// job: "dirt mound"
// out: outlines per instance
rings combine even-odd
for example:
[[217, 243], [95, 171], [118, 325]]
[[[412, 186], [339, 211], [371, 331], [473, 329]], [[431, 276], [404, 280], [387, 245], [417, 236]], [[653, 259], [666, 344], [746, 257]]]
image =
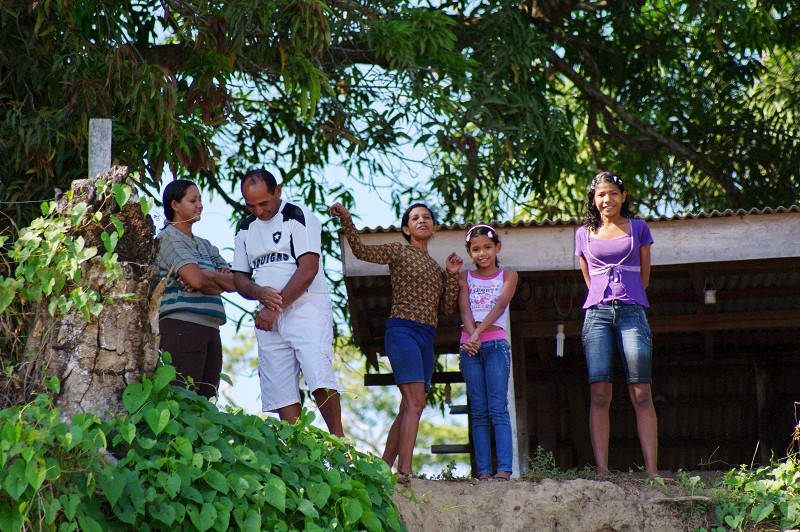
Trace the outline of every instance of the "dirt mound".
[[521, 480], [506, 482], [437, 481], [413, 479], [408, 487], [398, 486], [393, 498], [398, 507], [402, 521], [411, 532], [422, 531], [478, 530], [483, 531], [611, 531], [626, 530], [662, 532], [692, 530], [697, 526], [688, 521], [679, 505], [664, 500], [670, 497], [664, 487], [648, 485], [642, 481], [613, 482], [581, 479], [533, 482]]

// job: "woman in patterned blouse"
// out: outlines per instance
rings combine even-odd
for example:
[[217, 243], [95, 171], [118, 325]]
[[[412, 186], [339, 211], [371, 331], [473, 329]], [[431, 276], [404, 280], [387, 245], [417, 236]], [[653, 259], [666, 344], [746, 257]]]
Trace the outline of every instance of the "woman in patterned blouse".
[[459, 288], [457, 275], [464, 261], [454, 252], [446, 259], [446, 270], [440, 267], [428, 253], [428, 244], [436, 229], [436, 221], [432, 212], [426, 205], [418, 203], [408, 207], [401, 220], [401, 231], [408, 244], [394, 243], [370, 246], [362, 244], [349, 211], [338, 202], [329, 208], [330, 215], [341, 218], [343, 233], [347, 238], [355, 257], [364, 261], [389, 265], [392, 294], [391, 313], [386, 325], [385, 350], [402, 397], [398, 414], [389, 432], [382, 459], [392, 468], [397, 460], [397, 471], [401, 482], [408, 482], [412, 473], [412, 459], [420, 418], [426, 402], [426, 394], [430, 387], [434, 363], [433, 344], [439, 313], [456, 313]]

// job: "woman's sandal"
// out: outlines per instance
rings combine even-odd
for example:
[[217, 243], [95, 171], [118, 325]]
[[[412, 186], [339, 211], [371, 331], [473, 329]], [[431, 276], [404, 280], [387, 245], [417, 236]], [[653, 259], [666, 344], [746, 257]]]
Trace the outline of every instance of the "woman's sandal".
[[409, 485], [411, 481], [412, 477], [412, 473], [402, 473], [398, 471], [397, 474], [397, 484], [404, 485]]
[[493, 480], [496, 481], [505, 482], [509, 481], [511, 476], [511, 472], [505, 471], [499, 471], [494, 475]]
[[492, 479], [493, 478], [491, 474], [492, 473], [481, 473], [477, 478], [477, 480], [482, 481], [487, 481]]

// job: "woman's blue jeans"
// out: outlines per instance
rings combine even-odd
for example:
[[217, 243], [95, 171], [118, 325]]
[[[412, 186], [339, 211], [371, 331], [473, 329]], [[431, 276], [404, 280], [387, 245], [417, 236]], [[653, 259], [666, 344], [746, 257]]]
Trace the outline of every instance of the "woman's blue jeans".
[[472, 436], [478, 475], [492, 472], [490, 419], [494, 429], [495, 443], [497, 455], [497, 470], [511, 472], [513, 456], [512, 437], [508, 407], [508, 384], [510, 372], [510, 348], [507, 340], [492, 340], [482, 343], [479, 351], [474, 357], [464, 352], [460, 352], [460, 367], [466, 384], [472, 423]]

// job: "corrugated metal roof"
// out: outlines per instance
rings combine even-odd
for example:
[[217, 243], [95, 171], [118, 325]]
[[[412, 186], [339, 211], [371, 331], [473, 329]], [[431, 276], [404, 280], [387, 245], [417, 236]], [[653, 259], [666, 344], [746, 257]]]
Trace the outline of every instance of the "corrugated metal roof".
[[[696, 214], [693, 213], [642, 217], [647, 221], [669, 221], [714, 218], [722, 218], [749, 215], [796, 213], [800, 212], [800, 205], [794, 205], [787, 207], [766, 207], [762, 209], [753, 208], [748, 210], [744, 209], [727, 209], [723, 211], [713, 210], [709, 212], [702, 211]], [[540, 221], [519, 221], [515, 222], [507, 221], [502, 222], [494, 221], [488, 222], [499, 228], [507, 228], [580, 225], [582, 220], [572, 217], [568, 219], [547, 219]], [[394, 225], [385, 228], [380, 226], [373, 228], [364, 228], [358, 232], [371, 234], [399, 232], [400, 228]], [[473, 225], [473, 221], [468, 223], [444, 224], [440, 225], [441, 230], [462, 230]]]
[[[800, 354], [800, 272], [793, 254], [763, 258], [672, 263], [653, 266], [648, 294], [651, 306], [646, 315], [653, 333], [653, 398], [658, 413], [659, 463], [662, 469], [712, 469], [759, 460], [768, 461], [771, 452], [785, 450], [785, 436], [796, 425], [795, 406], [800, 388], [800, 374], [796, 369]], [[559, 467], [581, 467], [592, 462], [588, 425], [590, 399], [581, 336], [586, 288], [580, 269], [520, 271], [520, 285], [510, 304], [517, 412], [528, 440], [521, 442], [520, 452], [533, 454], [539, 446], [553, 452]], [[352, 324], [357, 344], [374, 360], [384, 351], [385, 322], [391, 311], [391, 289], [389, 277], [383, 274], [346, 277]], [[642, 461], [635, 416], [619, 359], [615, 360], [609, 463], [613, 469], [636, 468]], [[766, 226], [794, 237], [785, 241], [794, 247], [800, 205], [788, 207], [716, 211], [644, 218], [649, 222], [712, 219], [728, 220], [666, 225], [665, 232], [690, 234], [693, 226], [743, 225], [738, 216], [788, 214], [789, 225], [780, 218], [747, 219], [745, 226]], [[493, 223], [498, 228], [521, 228], [516, 234], [531, 239], [538, 233], [566, 233], [581, 221], [573, 219]], [[460, 317], [440, 316], [435, 352], [445, 354], [458, 349]], [[557, 325], [566, 326], [564, 357], [555, 356]], [[397, 233], [396, 227], [363, 230], [367, 233]], [[716, 302], [706, 303], [704, 290], [713, 288]], [[550, 231], [523, 230], [543, 226], [562, 226]], [[469, 223], [444, 226], [455, 231], [464, 229]]]

